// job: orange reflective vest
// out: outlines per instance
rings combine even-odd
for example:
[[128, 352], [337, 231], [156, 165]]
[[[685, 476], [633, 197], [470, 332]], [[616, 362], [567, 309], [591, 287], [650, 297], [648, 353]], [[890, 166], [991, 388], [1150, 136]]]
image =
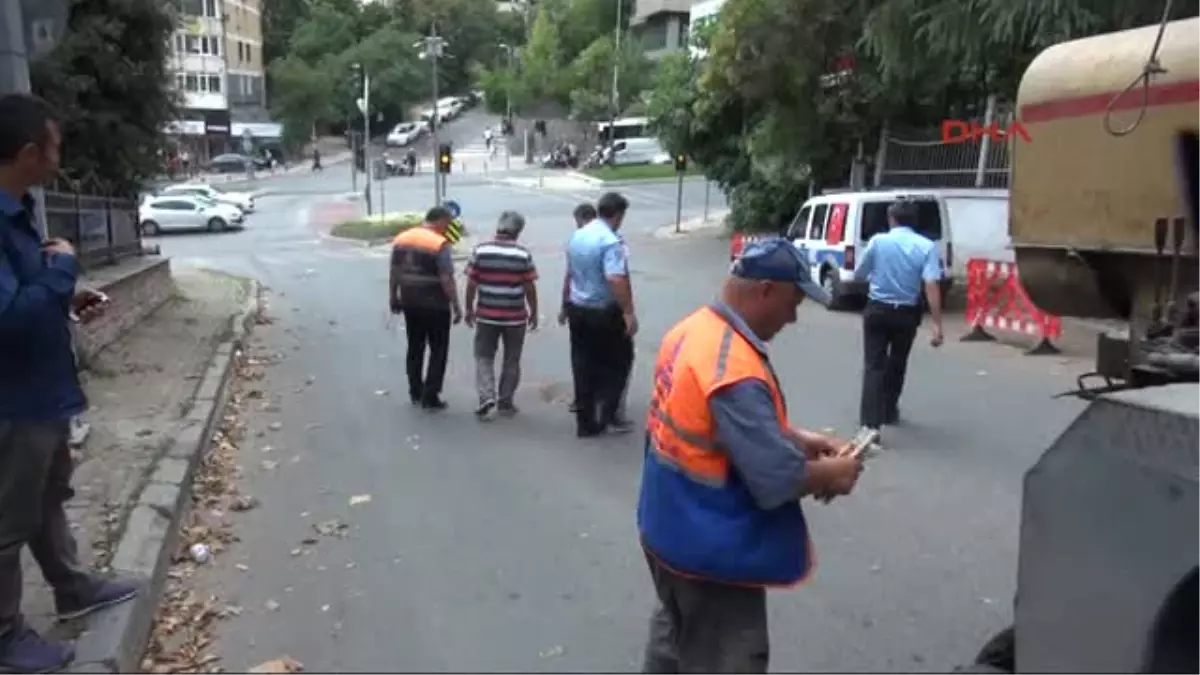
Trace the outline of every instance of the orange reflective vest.
[[787, 423], [786, 404], [767, 359], [714, 307], [702, 308], [680, 322], [664, 337], [656, 363], [654, 391], [647, 424], [646, 452], [638, 510], [639, 529], [644, 547], [664, 565], [682, 575], [726, 583], [761, 586], [790, 585], [803, 581], [811, 567], [811, 556], [806, 524], [798, 500], [769, 511], [761, 510], [722, 449], [707, 400], [716, 392], [740, 381], [754, 379], [765, 383], [773, 395], [778, 419], [763, 420], [764, 424]]
[[397, 269], [400, 298], [405, 306], [417, 306], [439, 308], [448, 308], [450, 302], [441, 286], [438, 259], [442, 249], [448, 242], [444, 236], [427, 227], [420, 226], [410, 228], [397, 234], [392, 241], [393, 253], [393, 264]]

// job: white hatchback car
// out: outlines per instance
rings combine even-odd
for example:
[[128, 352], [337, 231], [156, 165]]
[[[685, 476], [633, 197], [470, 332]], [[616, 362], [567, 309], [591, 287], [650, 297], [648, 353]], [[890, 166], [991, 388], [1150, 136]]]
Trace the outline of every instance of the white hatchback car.
[[201, 196], [183, 195], [168, 195], [150, 198], [139, 207], [139, 225], [145, 235], [155, 235], [166, 231], [197, 230], [220, 231], [244, 227], [244, 213], [237, 207], [230, 204], [217, 202]]
[[246, 213], [252, 213], [255, 209], [255, 200], [253, 194], [222, 190], [211, 185], [195, 183], [185, 183], [162, 187], [157, 196], [201, 196], [220, 203], [228, 203], [236, 206]]
[[406, 146], [417, 140], [426, 129], [426, 126], [415, 122], [404, 122], [396, 125], [388, 135], [386, 139], [387, 146], [398, 147]]

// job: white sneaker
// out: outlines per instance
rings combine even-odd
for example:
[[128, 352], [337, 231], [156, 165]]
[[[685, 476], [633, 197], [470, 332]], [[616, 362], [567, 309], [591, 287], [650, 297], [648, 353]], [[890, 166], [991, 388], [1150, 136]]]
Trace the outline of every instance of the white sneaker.
[[83, 445], [90, 432], [91, 427], [82, 414], [71, 418], [69, 425], [69, 443], [70, 447], [77, 448]]

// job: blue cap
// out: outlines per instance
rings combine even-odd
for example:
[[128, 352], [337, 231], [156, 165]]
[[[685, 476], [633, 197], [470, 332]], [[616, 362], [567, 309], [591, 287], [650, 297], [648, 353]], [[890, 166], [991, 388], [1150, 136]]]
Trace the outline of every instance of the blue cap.
[[829, 294], [813, 280], [809, 265], [792, 243], [784, 238], [775, 237], [750, 243], [746, 245], [741, 254], [733, 263], [730, 272], [734, 276], [746, 279], [772, 281], [793, 282], [809, 298], [823, 305], [828, 305], [830, 301]]
[[461, 207], [456, 201], [447, 199], [443, 203], [443, 207], [450, 211], [452, 217], [456, 219], [461, 216]]

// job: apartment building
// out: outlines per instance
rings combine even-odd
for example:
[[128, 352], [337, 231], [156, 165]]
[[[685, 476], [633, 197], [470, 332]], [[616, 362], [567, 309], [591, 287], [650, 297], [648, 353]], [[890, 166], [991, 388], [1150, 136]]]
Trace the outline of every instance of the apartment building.
[[225, 42], [229, 109], [234, 123], [260, 123], [268, 121], [265, 93], [265, 65], [263, 59], [262, 26], [262, 0], [226, 0]]
[[692, 0], [636, 0], [633, 16], [630, 21], [630, 30], [633, 36], [641, 42], [645, 55], [651, 59], [660, 58], [664, 55], [687, 46], [689, 15]]
[[182, 119], [164, 130], [182, 150], [187, 150], [199, 163], [219, 154], [240, 149], [243, 136], [249, 128], [253, 135], [278, 136], [277, 125], [263, 125], [267, 120], [261, 34], [261, 0], [172, 0], [179, 16], [179, 26], [173, 37], [171, 48], [171, 68], [177, 89], [182, 96]]

